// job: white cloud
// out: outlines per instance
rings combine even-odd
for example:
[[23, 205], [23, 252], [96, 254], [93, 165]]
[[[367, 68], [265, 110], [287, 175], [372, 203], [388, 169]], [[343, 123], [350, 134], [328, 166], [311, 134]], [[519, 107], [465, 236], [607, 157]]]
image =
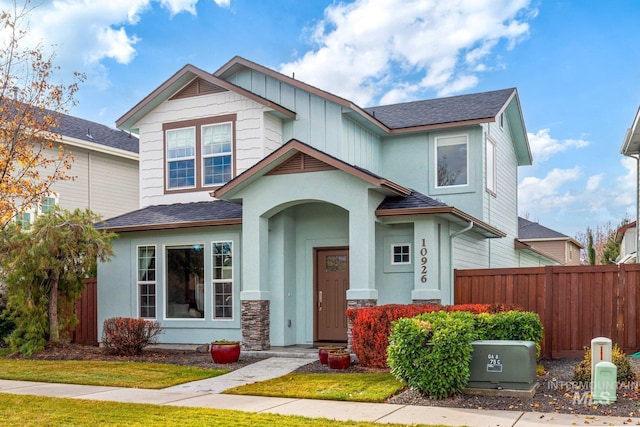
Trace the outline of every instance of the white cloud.
[[544, 178], [532, 177], [525, 177], [518, 186], [518, 192], [519, 208], [521, 212], [529, 212], [538, 214], [555, 210], [559, 210], [567, 208], [569, 204], [575, 202], [576, 196], [562, 187], [569, 183], [577, 181], [581, 175], [580, 167], [576, 166], [570, 169], [553, 169]]
[[[529, 26], [527, 22], [538, 13], [529, 6], [531, 0], [469, 0], [452, 3], [435, 0], [418, 1], [396, 0], [357, 0], [351, 3], [334, 3], [325, 10], [325, 16], [311, 32], [316, 48], [297, 60], [280, 66], [282, 72], [333, 92], [366, 107], [376, 99], [398, 102], [414, 98], [419, 91], [436, 91], [440, 96], [472, 88], [478, 81], [477, 73], [492, 68], [492, 54], [504, 40], [509, 48], [528, 36]], [[385, 79], [391, 72], [399, 74], [392, 84]], [[409, 85], [408, 80], [420, 82]]]
[[589, 192], [593, 192], [599, 189], [601, 183], [604, 178], [605, 178], [606, 174], [602, 173], [599, 174], [595, 175], [594, 175], [588, 178], [587, 182], [586, 189]]
[[549, 159], [554, 155], [572, 148], [582, 148], [589, 145], [588, 141], [581, 139], [569, 139], [562, 141], [558, 140], [550, 136], [550, 129], [546, 128], [534, 133], [528, 133], [528, 137], [533, 157], [534, 162], [542, 162]]

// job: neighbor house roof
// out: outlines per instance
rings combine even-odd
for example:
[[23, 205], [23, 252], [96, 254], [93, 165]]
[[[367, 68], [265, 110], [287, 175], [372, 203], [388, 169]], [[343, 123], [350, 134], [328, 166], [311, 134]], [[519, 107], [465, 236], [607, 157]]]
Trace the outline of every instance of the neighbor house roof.
[[636, 227], [636, 221], [633, 221], [621, 227], [617, 230], [616, 229], [615, 238], [615, 242], [619, 244], [620, 243], [621, 243], [626, 231]]
[[242, 224], [242, 205], [221, 200], [213, 200], [211, 201], [150, 206], [134, 211], [97, 223], [95, 227], [115, 232], [140, 231], [209, 226], [231, 225]]
[[583, 248], [584, 246], [574, 239], [564, 234], [544, 226], [536, 222], [533, 222], [521, 217], [518, 217], [518, 224], [519, 228], [518, 233], [518, 240], [523, 242], [530, 241], [538, 241], [561, 240], [570, 241], [578, 247]]
[[138, 137], [127, 132], [91, 121], [65, 114], [60, 114], [59, 126], [55, 132], [65, 137], [72, 138], [76, 140], [137, 154], [139, 153], [139, 142]]

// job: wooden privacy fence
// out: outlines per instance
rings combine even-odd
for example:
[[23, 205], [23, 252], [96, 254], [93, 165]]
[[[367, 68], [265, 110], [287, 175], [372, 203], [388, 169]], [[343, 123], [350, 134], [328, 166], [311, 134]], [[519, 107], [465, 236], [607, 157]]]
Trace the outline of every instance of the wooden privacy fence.
[[640, 331], [638, 313], [640, 302], [640, 263], [602, 266], [553, 266], [533, 268], [522, 268], [455, 270], [454, 300], [456, 304], [477, 303], [494, 303], [515, 304], [526, 310], [535, 312], [539, 315], [544, 327], [542, 354], [543, 358], [571, 358], [584, 356], [584, 347], [589, 347], [592, 339], [596, 337], [608, 337], [628, 354], [640, 350]]
[[84, 281], [85, 288], [80, 298], [76, 303], [75, 310], [78, 319], [78, 323], [72, 334], [72, 341], [77, 344], [98, 345], [97, 326], [97, 279], [88, 279]]

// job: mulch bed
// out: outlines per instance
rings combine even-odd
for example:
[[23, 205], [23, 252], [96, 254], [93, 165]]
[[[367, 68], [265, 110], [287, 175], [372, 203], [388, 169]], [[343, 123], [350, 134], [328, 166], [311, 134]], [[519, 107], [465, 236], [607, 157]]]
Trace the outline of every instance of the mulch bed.
[[[619, 388], [616, 402], [608, 405], [589, 404], [583, 394], [588, 391], [571, 381], [573, 369], [581, 360], [571, 359], [541, 361], [547, 374], [538, 377], [539, 387], [533, 398], [527, 399], [511, 397], [476, 396], [460, 394], [445, 399], [437, 400], [426, 398], [414, 390], [407, 389], [389, 399], [387, 403], [464, 408], [594, 415], [629, 417], [640, 417], [640, 379]], [[115, 361], [138, 361], [196, 366], [208, 368], [234, 370], [263, 359], [241, 355], [237, 363], [220, 365], [213, 363], [205, 345], [196, 351], [186, 350], [146, 349], [141, 356], [127, 357], [106, 354], [102, 348], [87, 346], [69, 345], [51, 348], [28, 358], [46, 360], [92, 360]], [[334, 370], [316, 361], [299, 368], [296, 372], [307, 373], [330, 373], [334, 374], [353, 373], [388, 372], [388, 370], [364, 367], [358, 364], [353, 364], [347, 370]], [[640, 359], [630, 359], [636, 374], [640, 373]], [[22, 357], [17, 354], [11, 357]]]

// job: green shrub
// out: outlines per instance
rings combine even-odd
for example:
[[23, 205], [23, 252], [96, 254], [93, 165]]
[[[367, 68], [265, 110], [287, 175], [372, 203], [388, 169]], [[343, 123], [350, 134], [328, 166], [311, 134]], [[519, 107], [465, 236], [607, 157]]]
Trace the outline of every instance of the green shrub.
[[529, 312], [510, 311], [492, 314], [480, 313], [475, 318], [475, 340], [508, 340], [531, 341], [536, 343], [537, 352], [538, 358], [540, 355], [540, 345], [543, 335], [543, 326], [537, 313]]
[[[622, 351], [616, 343], [612, 349], [612, 363], [617, 367], [617, 382], [624, 382], [633, 381], [635, 378], [635, 374], [628, 359], [623, 351]], [[587, 347], [585, 350], [585, 354], [584, 358], [574, 369], [573, 381], [584, 383], [591, 383], [591, 349]]]
[[9, 317], [5, 312], [6, 306], [6, 298], [4, 294], [0, 293], [0, 348], [5, 344], [5, 340], [12, 332], [15, 328], [15, 324]]
[[474, 321], [472, 314], [464, 312], [447, 313], [442, 311], [420, 315], [410, 319], [399, 319], [393, 323], [388, 350], [388, 363], [391, 368], [391, 373], [398, 379], [431, 398], [444, 398], [462, 390], [467, 385], [470, 374], [469, 367], [471, 359]]

